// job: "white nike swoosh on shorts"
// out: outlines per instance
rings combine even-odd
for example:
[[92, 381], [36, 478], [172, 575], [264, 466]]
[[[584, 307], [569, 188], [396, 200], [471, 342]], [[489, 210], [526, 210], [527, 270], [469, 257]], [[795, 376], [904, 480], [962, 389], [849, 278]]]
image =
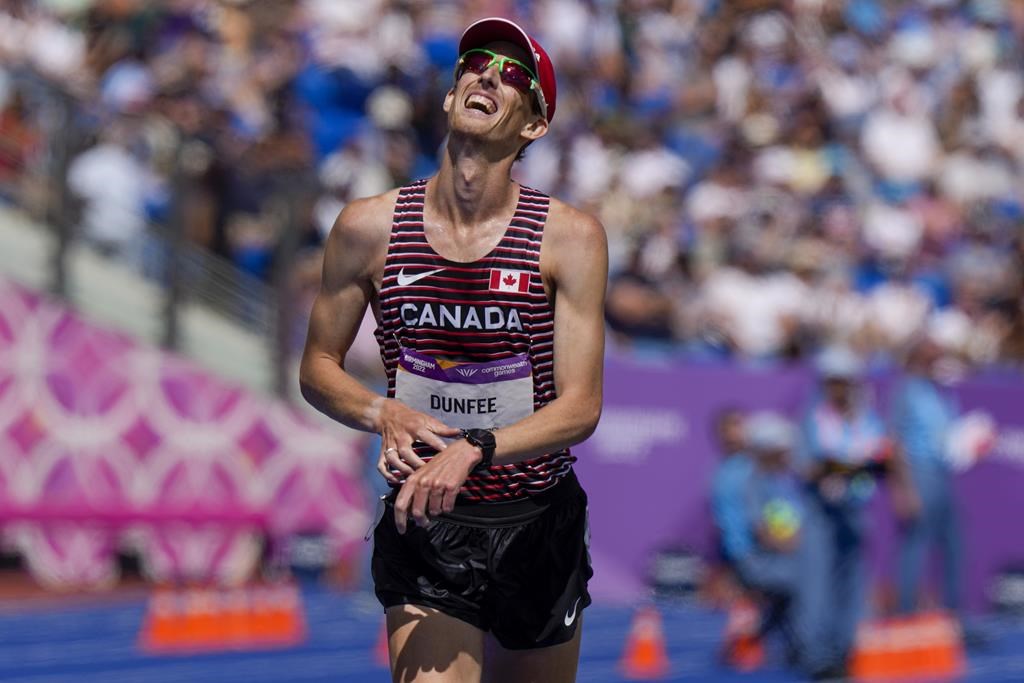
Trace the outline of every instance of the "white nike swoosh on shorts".
[[404, 267], [399, 273], [397, 277], [397, 284], [400, 286], [408, 286], [424, 278], [441, 272], [445, 270], [445, 268], [441, 268], [434, 270], [408, 275], [404, 274]]
[[570, 627], [575, 620], [577, 615], [577, 607], [580, 600], [581, 596], [576, 599], [571, 610], [567, 612], [563, 622], [566, 627]]

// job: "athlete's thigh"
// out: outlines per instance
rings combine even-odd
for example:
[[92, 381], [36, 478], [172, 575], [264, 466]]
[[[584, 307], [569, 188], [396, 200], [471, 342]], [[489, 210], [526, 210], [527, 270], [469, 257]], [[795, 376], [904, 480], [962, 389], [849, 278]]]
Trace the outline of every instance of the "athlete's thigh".
[[511, 650], [504, 648], [491, 635], [485, 638], [483, 683], [574, 683], [576, 679], [583, 626], [581, 614], [572, 639], [564, 643], [543, 648], [519, 650]]
[[393, 683], [476, 683], [480, 680], [483, 655], [483, 632], [467, 623], [431, 608], [412, 605], [399, 605], [386, 609], [390, 663]]

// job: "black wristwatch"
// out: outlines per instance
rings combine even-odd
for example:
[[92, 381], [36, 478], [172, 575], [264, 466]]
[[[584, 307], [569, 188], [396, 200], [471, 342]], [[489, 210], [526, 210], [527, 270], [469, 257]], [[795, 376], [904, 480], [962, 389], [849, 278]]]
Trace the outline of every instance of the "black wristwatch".
[[480, 449], [482, 453], [482, 460], [474, 466], [473, 471], [477, 471], [488, 468], [491, 464], [493, 460], [496, 444], [495, 438], [492, 432], [486, 429], [470, 429], [466, 430], [462, 430], [462, 437], [466, 439], [468, 443]]

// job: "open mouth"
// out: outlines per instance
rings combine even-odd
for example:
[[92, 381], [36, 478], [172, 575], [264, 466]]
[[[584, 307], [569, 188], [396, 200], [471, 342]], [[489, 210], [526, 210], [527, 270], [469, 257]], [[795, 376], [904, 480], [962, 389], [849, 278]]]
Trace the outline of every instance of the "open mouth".
[[466, 98], [465, 105], [467, 109], [472, 109], [480, 111], [485, 114], [491, 115], [497, 112], [497, 104], [494, 100], [487, 96], [479, 93], [473, 93]]

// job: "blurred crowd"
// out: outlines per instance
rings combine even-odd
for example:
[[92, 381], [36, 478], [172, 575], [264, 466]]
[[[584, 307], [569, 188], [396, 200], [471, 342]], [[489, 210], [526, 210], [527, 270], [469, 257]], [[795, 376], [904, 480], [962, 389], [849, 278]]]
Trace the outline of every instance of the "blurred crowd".
[[[609, 232], [612, 270], [607, 316], [618, 345], [669, 350], [701, 358], [738, 358], [757, 361], [808, 357], [827, 344], [842, 343], [880, 364], [899, 357], [922, 333], [973, 364], [1024, 364], [1024, 206], [1020, 195], [1024, 182], [1024, 3], [996, 0], [576, 0], [425, 2], [417, 0], [166, 0], [3, 0], [0, 4], [0, 195], [31, 206], [48, 192], [24, 181], [46, 165], [56, 132], [73, 130], [67, 184], [81, 205], [80, 235], [110, 253], [143, 260], [145, 224], [177, 215], [192, 242], [220, 254], [257, 277], [270, 278], [285, 264], [296, 295], [306, 306], [317, 285], [321, 243], [344, 203], [433, 173], [444, 141], [443, 93], [449, 88], [459, 32], [474, 19], [495, 13], [518, 20], [538, 36], [552, 57], [559, 77], [558, 115], [551, 130], [515, 168], [517, 179], [598, 214]], [[25, 74], [65, 89], [76, 103], [70, 127], [56, 120]]]

